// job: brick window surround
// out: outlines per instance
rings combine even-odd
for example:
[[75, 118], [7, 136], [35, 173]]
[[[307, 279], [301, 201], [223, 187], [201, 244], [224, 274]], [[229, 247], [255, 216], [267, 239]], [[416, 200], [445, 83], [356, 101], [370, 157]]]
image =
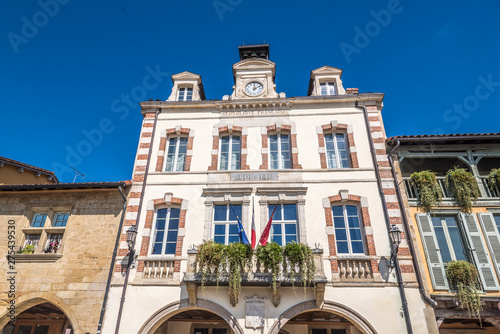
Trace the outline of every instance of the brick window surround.
[[[141, 260], [140, 258], [148, 256], [151, 243], [151, 237], [153, 234], [154, 228], [154, 220], [155, 212], [159, 209], [167, 207], [179, 207], [181, 210], [179, 220], [179, 229], [176, 246], [175, 257], [179, 257], [182, 256], [183, 241], [185, 234], [186, 211], [187, 202], [180, 198], [172, 197], [172, 193], [166, 193], [164, 198], [156, 199], [150, 201], [146, 213], [146, 217], [144, 226], [144, 230], [149, 231], [149, 235], [142, 235], [141, 246], [139, 252], [139, 259], [137, 266], [137, 272], [143, 272], [144, 268], [144, 260]], [[180, 272], [181, 260], [176, 258], [174, 265], [174, 272]]]
[[[375, 244], [374, 243], [373, 231], [369, 214], [367, 198], [361, 196], [348, 194], [348, 190], [340, 190], [338, 195], [331, 196], [323, 199], [323, 205], [325, 213], [327, 237], [328, 237], [329, 255], [332, 256], [337, 256], [336, 245], [333, 221], [332, 206], [346, 204], [351, 204], [357, 206], [360, 210], [361, 216], [362, 230], [364, 231], [365, 255], [370, 256], [376, 256]], [[337, 260], [330, 259], [332, 272], [338, 272], [338, 267]], [[377, 260], [372, 260], [371, 264], [373, 272], [378, 272], [378, 265]]]
[[160, 172], [164, 171], [164, 164], [167, 146], [168, 138], [181, 137], [188, 137], [187, 152], [185, 162], [184, 171], [190, 171], [191, 161], [192, 161], [193, 149], [194, 131], [190, 129], [186, 128], [182, 128], [181, 126], [176, 126], [175, 128], [171, 128], [166, 130], [164, 134], [160, 139], [159, 149], [157, 155], [156, 172]]
[[298, 157], [297, 136], [296, 131], [294, 126], [285, 124], [276, 123], [276, 124], [268, 126], [262, 129], [262, 163], [259, 167], [259, 169], [269, 169], [269, 135], [278, 134], [290, 134], [291, 154], [292, 158], [291, 163], [291, 169], [302, 169], [302, 166], [298, 162]]
[[322, 125], [319, 127], [317, 127], [317, 131], [319, 148], [320, 159], [321, 169], [328, 169], [327, 161], [326, 156], [326, 150], [324, 136], [325, 134], [334, 133], [345, 133], [349, 149], [351, 168], [359, 168], [359, 164], [357, 156], [357, 150], [354, 141], [353, 131], [352, 127], [347, 124], [339, 123], [333, 121], [329, 124]]
[[219, 148], [220, 137], [227, 135], [239, 135], [241, 138], [241, 161], [240, 170], [249, 170], [250, 168], [247, 162], [247, 133], [245, 128], [238, 126], [233, 126], [231, 123], [226, 126], [217, 128], [214, 128], [213, 135], [213, 140], [211, 158], [211, 164], [208, 168], [209, 171], [218, 170]]

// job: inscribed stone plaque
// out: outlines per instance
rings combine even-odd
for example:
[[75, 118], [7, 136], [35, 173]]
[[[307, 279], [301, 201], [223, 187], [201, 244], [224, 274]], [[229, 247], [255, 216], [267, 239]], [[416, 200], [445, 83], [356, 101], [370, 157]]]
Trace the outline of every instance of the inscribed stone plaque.
[[265, 306], [264, 301], [266, 297], [251, 296], [253, 297], [245, 297], [246, 305], [245, 327], [249, 328], [253, 328], [255, 329], [264, 327], [264, 314]]
[[274, 180], [278, 180], [278, 173], [276, 172], [254, 172], [250, 173], [231, 173], [231, 181], [261, 181]]

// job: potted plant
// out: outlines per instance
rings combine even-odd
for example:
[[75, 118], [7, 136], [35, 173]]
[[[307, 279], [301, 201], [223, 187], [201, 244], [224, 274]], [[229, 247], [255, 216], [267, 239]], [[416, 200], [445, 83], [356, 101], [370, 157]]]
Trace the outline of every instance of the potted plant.
[[499, 178], [500, 169], [493, 168], [488, 175], [488, 184], [490, 188], [490, 189], [499, 188], [500, 186], [500, 176]]
[[30, 254], [34, 253], [35, 249], [35, 246], [29, 244], [27, 245], [23, 248], [18, 251], [18, 253], [23, 254]]
[[276, 292], [276, 286], [277, 278], [281, 270], [281, 265], [283, 261], [283, 250], [281, 246], [274, 242], [268, 243], [264, 246], [259, 245], [256, 250], [258, 264], [264, 264], [265, 268], [271, 271], [272, 277], [272, 286], [273, 292]]
[[202, 278], [201, 282], [203, 287], [205, 285], [208, 275], [215, 275], [216, 279], [216, 284], [218, 285], [220, 278], [220, 272], [224, 265], [224, 261], [225, 245], [218, 243], [214, 241], [205, 241], [200, 245], [198, 247], [198, 253], [196, 257], [196, 266], [202, 273]]
[[446, 179], [446, 185], [451, 188], [456, 201], [462, 208], [464, 212], [470, 212], [472, 208], [472, 205], [476, 202], [480, 195], [479, 187], [474, 176], [470, 172], [463, 168], [454, 167], [447, 172]]
[[450, 261], [446, 270], [446, 275], [452, 286], [456, 287], [456, 293], [462, 309], [467, 307], [469, 317], [473, 316], [478, 318], [480, 321], [480, 311], [482, 310], [478, 288], [478, 271], [474, 265], [466, 261], [460, 260], [462, 261]]
[[306, 291], [306, 287], [314, 281], [315, 266], [314, 261], [314, 255], [311, 249], [306, 245], [302, 243], [288, 243], [284, 248], [283, 253], [284, 257], [283, 266], [283, 271], [290, 274], [293, 287], [294, 286], [295, 280], [295, 268], [298, 267], [302, 277], [302, 281], [304, 288], [304, 292]]
[[253, 252], [250, 245], [237, 242], [238, 243], [233, 243], [225, 247], [224, 258], [224, 262], [226, 262], [229, 268], [229, 293], [236, 303], [238, 302], [238, 297], [241, 290], [241, 274], [245, 269], [246, 266], [251, 263], [252, 256]]
[[412, 173], [410, 177], [410, 181], [412, 185], [416, 186], [419, 194], [419, 202], [426, 212], [429, 212], [436, 204], [441, 202], [442, 196], [442, 191], [437, 181], [436, 174], [430, 171], [421, 171]]

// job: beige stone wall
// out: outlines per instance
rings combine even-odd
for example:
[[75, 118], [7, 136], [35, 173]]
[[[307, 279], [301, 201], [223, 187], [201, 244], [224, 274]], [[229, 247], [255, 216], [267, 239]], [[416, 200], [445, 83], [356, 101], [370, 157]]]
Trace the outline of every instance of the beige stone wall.
[[[105, 190], [94, 190], [32, 191], [8, 193], [0, 193], [0, 267], [3, 273], [7, 273], [8, 269], [6, 255], [8, 247], [7, 238], [7, 228], [9, 219], [15, 221], [17, 245], [21, 245], [24, 237], [23, 229], [29, 228], [30, 223], [29, 218], [33, 208], [46, 208], [71, 207], [71, 213], [66, 226], [62, 243], [63, 247], [57, 252], [61, 257], [51, 262], [38, 262], [55, 256], [53, 254], [35, 253], [35, 259], [22, 261], [24, 255], [16, 255], [16, 313], [19, 313], [37, 304], [48, 301], [59, 307], [68, 317], [73, 325], [74, 333], [96, 333], [112, 255], [121, 216], [123, 200], [117, 188]], [[8, 284], [4, 278], [0, 282], [0, 329], [7, 323]]]

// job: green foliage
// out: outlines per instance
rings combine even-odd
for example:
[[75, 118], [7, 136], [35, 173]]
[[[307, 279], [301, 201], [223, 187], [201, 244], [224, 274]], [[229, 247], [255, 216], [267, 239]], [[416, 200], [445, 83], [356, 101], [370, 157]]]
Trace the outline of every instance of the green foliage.
[[440, 187], [437, 181], [435, 173], [430, 171], [422, 171], [420, 172], [415, 172], [411, 174], [410, 179], [411, 184], [416, 185], [419, 195], [419, 199], [422, 206], [426, 212], [429, 212], [437, 203], [441, 202], [442, 196], [442, 192]]
[[277, 278], [281, 269], [280, 266], [283, 261], [283, 248], [273, 241], [272, 243], [268, 243], [264, 246], [259, 245], [256, 250], [257, 259], [259, 264], [263, 264], [267, 269], [271, 271], [272, 275], [272, 288], [275, 293], [276, 289], [276, 284]]
[[239, 243], [233, 243], [225, 247], [225, 260], [229, 267], [229, 291], [230, 295], [234, 296], [236, 302], [238, 302], [238, 297], [241, 290], [241, 274], [244, 270], [246, 265], [251, 263], [253, 251], [250, 245], [246, 245], [238, 242]]
[[500, 169], [497, 169], [495, 168], [491, 170], [488, 176], [488, 184], [491, 189], [498, 188], [500, 187]]
[[446, 185], [451, 188], [455, 199], [462, 208], [464, 212], [471, 212], [472, 206], [477, 200], [480, 195], [479, 187], [474, 176], [469, 172], [463, 168], [454, 167], [454, 169], [450, 169], [447, 173], [446, 178]]
[[477, 317], [480, 321], [480, 311], [482, 310], [478, 288], [478, 271], [474, 265], [466, 261], [449, 261], [446, 273], [447, 278], [453, 285], [457, 287], [457, 296], [462, 308], [467, 308], [469, 317]]
[[26, 245], [26, 246], [18, 251], [18, 253], [25, 254], [30, 254], [34, 253], [35, 249], [36, 248], [32, 245]]
[[[306, 287], [311, 284], [314, 280], [315, 268], [314, 259], [314, 255], [311, 249], [306, 245], [302, 243], [290, 243], [285, 246], [283, 250], [284, 259], [283, 264], [283, 271], [291, 274], [292, 282], [293, 287], [295, 282], [294, 276], [295, 272], [294, 268], [298, 266], [302, 275], [302, 281], [304, 288], [304, 294], [306, 291]], [[287, 271], [287, 263], [291, 267]]]
[[202, 286], [204, 286], [207, 280], [207, 276], [211, 274], [215, 274], [216, 278], [217, 285], [219, 284], [220, 276], [220, 272], [225, 263], [224, 259], [225, 249], [225, 245], [211, 241], [205, 241], [197, 247], [198, 253], [196, 259], [196, 266], [198, 270], [202, 271]]

